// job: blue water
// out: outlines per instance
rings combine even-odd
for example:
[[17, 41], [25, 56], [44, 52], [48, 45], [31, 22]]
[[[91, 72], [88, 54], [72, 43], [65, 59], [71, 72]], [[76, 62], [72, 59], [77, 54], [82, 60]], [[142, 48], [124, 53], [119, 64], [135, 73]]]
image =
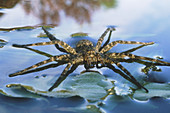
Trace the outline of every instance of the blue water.
[[[63, 40], [71, 44], [71, 34], [77, 32], [83, 32], [88, 33], [91, 41], [96, 41], [106, 28], [109, 25], [113, 25], [117, 26], [111, 40], [130, 40], [146, 42], [152, 41], [156, 44], [145, 47], [134, 52], [134, 54], [151, 57], [158, 56], [162, 56], [164, 61], [170, 62], [170, 50], [169, 52], [170, 35], [169, 31], [170, 27], [170, 12], [169, 7], [170, 1], [160, 1], [150, 0], [146, 1], [142, 0], [109, 0], [111, 5], [106, 4], [108, 0], [102, 0], [99, 2], [95, 0], [81, 2], [72, 0], [54, 2], [56, 0], [51, 0], [52, 5], [47, 1], [40, 2], [41, 0], [34, 1], [30, 0], [18, 2], [14, 0], [13, 2], [0, 0], [0, 28], [8, 28], [28, 26], [33, 26], [43, 24], [56, 24], [57, 26], [49, 31], [61, 40]], [[17, 71], [46, 59], [46, 57], [35, 53], [25, 49], [11, 47], [12, 44], [20, 44], [40, 42], [48, 41], [48, 38], [41, 38], [35, 37], [42, 32], [41, 27], [33, 30], [19, 30], [7, 32], [5, 31], [0, 31], [0, 38], [8, 42], [3, 48], [0, 48], [0, 88], [4, 88], [6, 84], [12, 83], [16, 83], [39, 76], [43, 74], [54, 75], [59, 75], [65, 66], [60, 66], [62, 67], [42, 71], [42, 72], [31, 73], [24, 76], [20, 76], [12, 78], [7, 77], [9, 74]], [[20, 113], [45, 113], [47, 112], [52, 113], [57, 112], [61, 113], [76, 112], [80, 112], [82, 107], [86, 108], [86, 105], [95, 103], [89, 103], [84, 99], [79, 97], [61, 98], [57, 98], [43, 97], [43, 99], [31, 99], [7, 97], [3, 95], [0, 95], [0, 111], [3, 113], [11, 113], [15, 112]], [[103, 105], [97, 105], [101, 110], [110, 113], [152, 113], [170, 113], [170, 107], [169, 109], [170, 102], [168, 99], [160, 98], [153, 98], [145, 102], [139, 102], [126, 97], [120, 97], [110, 96], [105, 100], [103, 101]], [[170, 75], [169, 77], [170, 68], [169, 67], [160, 67], [163, 72], [150, 72], [149, 77], [151, 81], [162, 82], [170, 82]], [[52, 46], [45, 47], [41, 46], [34, 49], [45, 51], [53, 55], [59, 54], [61, 53]], [[135, 69], [136, 65], [132, 64], [123, 64], [130, 72], [140, 74], [139, 70], [142, 66]], [[132, 47], [119, 45], [117, 47], [112, 49], [112, 51], [123, 51]], [[107, 71], [101, 68], [100, 72], [108, 76], [108, 78], [112, 78], [112, 71]], [[75, 71], [75, 73], [79, 73], [81, 68], [80, 68]], [[123, 79], [119, 76], [116, 76], [115, 79]]]

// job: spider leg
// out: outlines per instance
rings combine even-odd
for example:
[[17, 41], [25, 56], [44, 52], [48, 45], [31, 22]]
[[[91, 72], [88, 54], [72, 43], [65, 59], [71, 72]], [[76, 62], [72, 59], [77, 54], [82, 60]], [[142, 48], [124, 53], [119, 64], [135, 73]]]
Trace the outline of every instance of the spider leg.
[[122, 62], [131, 63], [135, 62], [141, 64], [145, 65], [149, 65], [162, 66], [169, 66], [167, 64], [157, 63], [144, 61], [139, 59], [117, 59], [118, 62]]
[[21, 47], [24, 48], [37, 53], [44, 56], [48, 57], [52, 57], [53, 55], [47, 53], [42, 51], [31, 48], [25, 46]]
[[[58, 39], [49, 32], [43, 27], [42, 28], [48, 37], [51, 41], [58, 40], [60, 39]], [[68, 53], [65, 49], [61, 48], [60, 48], [58, 44], [55, 44], [55, 47], [62, 52]]]
[[141, 85], [131, 74], [130, 72], [119, 63], [115, 62], [116, 65], [124, 72], [132, 79], [139, 88], [142, 88], [146, 90], [147, 93], [149, 91]]
[[99, 51], [101, 51], [103, 47], [104, 48], [110, 41], [111, 35], [112, 34], [112, 30], [111, 29], [107, 40], [103, 45], [104, 46], [100, 47]]
[[64, 58], [68, 56], [69, 55], [61, 55], [59, 56], [55, 56], [51, 57], [48, 59], [40, 62], [27, 68], [25, 68], [25, 69], [15, 73], [9, 75], [9, 77], [13, 77], [19, 75], [23, 75], [21, 74], [29, 70], [40, 66], [46, 64], [50, 62], [59, 60], [59, 61]]
[[138, 59], [145, 60], [153, 62], [165, 64], [166, 66], [170, 66], [170, 63], [168, 62], [162, 61], [160, 60], [147, 57], [139, 56], [131, 54], [125, 53], [120, 53], [121, 56], [121, 54], [133, 59]]
[[14, 47], [19, 47], [32, 46], [36, 46], [47, 45], [58, 44], [64, 48], [67, 52], [72, 54], [76, 54], [76, 50], [70, 46], [66, 43], [62, 41], [58, 40], [52, 40], [54, 41], [47, 42], [43, 42], [31, 44], [27, 44], [23, 45], [13, 44]]
[[112, 65], [108, 63], [107, 62], [106, 67], [107, 67], [117, 73], [121, 75], [122, 77], [136, 85], [137, 87], [142, 88], [148, 93], [149, 92], [148, 89], [147, 89], [140, 84], [139, 82], [135, 81], [136, 79], [135, 80], [131, 78], [130, 78], [121, 71], [118, 69], [117, 69]]
[[[115, 28], [113, 27], [108, 27], [98, 40], [97, 44], [95, 48], [96, 52], [98, 52], [104, 39], [104, 38], [109, 31], [115, 31]], [[109, 38], [108, 42], [110, 40]], [[107, 42], [106, 41], [106, 43], [107, 43]]]
[[[67, 65], [60, 76], [54, 84], [48, 91], [51, 91], [55, 88], [59, 86], [61, 82], [65, 80], [67, 76], [71, 73], [81, 64], [83, 64], [84, 58], [83, 60], [83, 56], [78, 56], [72, 60], [68, 63], [67, 64]], [[73, 66], [72, 67], [71, 66], [72, 64]], [[71, 68], [71, 69], [70, 70], [70, 66]]]
[[140, 45], [140, 46], [133, 48], [123, 52], [121, 53], [130, 53], [135, 51], [147, 45]]
[[[113, 58], [118, 60], [121, 61], [125, 61], [126, 62], [127, 61], [132, 62], [132, 61], [136, 62], [141, 62], [142, 64], [145, 64], [145, 62], [143, 61], [143, 63], [141, 61], [138, 60], [142, 60], [145, 60], [150, 61], [153, 63], [151, 64], [162, 66], [170, 66], [170, 63], [168, 62], [162, 61], [160, 60], [147, 57], [139, 56], [133, 54], [125, 53], [106, 53], [105, 55], [109, 58]], [[131, 59], [122, 59], [126, 57], [129, 57]], [[147, 65], [149, 62], [146, 62]]]
[[104, 47], [100, 52], [100, 53], [104, 53], [108, 51], [113, 47], [118, 44], [136, 44], [149, 45], [154, 44], [154, 42], [148, 42], [150, 43], [141, 42], [131, 41], [127, 41], [117, 40], [119, 41], [114, 41]]
[[27, 70], [29, 71], [24, 72], [21, 74], [19, 75], [23, 75], [26, 74], [40, 71], [45, 70], [50, 68], [54, 68], [64, 64], [67, 62], [57, 62], [59, 63], [55, 63], [51, 64], [38, 68], [31, 70]]
[[[79, 66], [77, 64], [73, 64], [73, 66], [71, 67], [72, 64], [70, 63], [68, 63], [66, 67], [60, 76], [53, 85], [54, 86], [50, 87], [48, 91], [52, 91], [52, 90], [60, 85], [62, 81], [64, 81], [70, 73], [71, 73]], [[71, 68], [69, 71], [70, 66]]]

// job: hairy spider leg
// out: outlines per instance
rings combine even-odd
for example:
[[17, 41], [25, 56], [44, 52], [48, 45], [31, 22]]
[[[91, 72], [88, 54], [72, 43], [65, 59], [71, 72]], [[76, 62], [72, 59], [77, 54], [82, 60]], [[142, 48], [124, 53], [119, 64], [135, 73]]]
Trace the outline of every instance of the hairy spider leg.
[[160, 60], [147, 57], [139, 56], [131, 54], [125, 53], [121, 53], [118, 55], [121, 55], [126, 56], [130, 58], [135, 59], [147, 60], [153, 62], [165, 64], [166, 66], [170, 66], [170, 63], [168, 62], [162, 61]]
[[18, 47], [31, 46], [35, 46], [48, 45], [58, 44], [64, 48], [68, 53], [73, 54], [77, 54], [75, 49], [70, 46], [66, 43], [62, 41], [58, 40], [54, 40], [54, 41], [47, 42], [43, 42], [30, 44], [26, 44], [22, 45], [15, 44], [12, 46]]
[[97, 52], [99, 52], [99, 50], [101, 47], [102, 41], [103, 43], [104, 38], [109, 31], [115, 31], [115, 28], [113, 27], [108, 27], [98, 40], [96, 45], [95, 50]]
[[[66, 79], [66, 77], [76, 69], [79, 65], [83, 64], [83, 62], [84, 60], [82, 56], [79, 56], [75, 58], [68, 63], [67, 64], [67, 65], [60, 76], [59, 77], [54, 84], [48, 91], [51, 91], [55, 88], [59, 86], [62, 81]], [[72, 64], [73, 66], [72, 67], [71, 66]], [[70, 66], [71, 68], [71, 69], [70, 70]]]
[[123, 77], [125, 79], [136, 85], [137, 87], [142, 88], [148, 93], [149, 92], [148, 89], [147, 89], [144, 87], [138, 82], [133, 79], [130, 78], [121, 71], [118, 69], [117, 69], [112, 65], [108, 63], [107, 62], [106, 67], [107, 67], [112, 70], [116, 73], [117, 73]]
[[29, 70], [40, 66], [48, 63], [54, 61], [59, 60], [57, 61], [62, 61], [62, 59], [68, 57], [69, 54], [66, 55], [62, 55], [50, 57], [49, 59], [42, 61], [38, 63], [27, 68], [25, 68], [25, 69], [15, 73], [9, 75], [9, 77], [13, 77], [19, 75], [23, 75], [21, 74]]
[[57, 62], [59, 63], [48, 64], [50, 65], [43, 66], [39, 68], [37, 68], [30, 70], [26, 71], [19, 75], [23, 75], [26, 74], [40, 71], [45, 70], [51, 68], [55, 68], [61, 65], [68, 63], [69, 62]]
[[[58, 87], [61, 83], [62, 82], [66, 79], [68, 75], [74, 71], [74, 70], [79, 66], [75, 64], [71, 67], [72, 64], [70, 63], [68, 63], [66, 67], [62, 73], [56, 81], [52, 86], [52, 87], [49, 88], [48, 91], [52, 91], [53, 89]], [[70, 66], [71, 68], [69, 71]]]
[[[111, 64], [116, 64], [118, 68], [119, 67], [123, 72], [126, 73], [127, 75], [123, 75], [124, 78], [135, 84], [135, 85], [138, 86], [139, 88], [142, 88], [145, 89], [147, 93], [147, 89], [145, 88], [131, 74], [131, 73], [118, 62], [117, 62], [117, 60], [116, 61], [114, 61], [115, 58], [110, 58], [110, 57], [108, 57], [107, 55], [104, 57], [104, 59], [107, 64], [107, 66], [109, 64], [111, 65]], [[124, 76], [127, 76], [128, 78], [126, 78]], [[119, 73], [121, 75], [121, 73]], [[130, 78], [131, 80], [129, 80]], [[114, 67], [114, 66], [113, 67]], [[128, 79], [129, 78], [129, 79]]]
[[[130, 59], [128, 60], [128, 58], [127, 61], [133, 60], [133, 59], [136, 60], [145, 60], [153, 62], [151, 63], [153, 64], [163, 66], [170, 66], [170, 63], [168, 62], [163, 61], [156, 59], [147, 57], [139, 56], [133, 54], [125, 53], [107, 53], [106, 56], [112, 58], [118, 58], [116, 59], [128, 57], [132, 59]], [[126, 59], [124, 60], [125, 62], [126, 60]], [[121, 60], [123, 59], [119, 59]]]
[[131, 41], [127, 41], [117, 40], [119, 41], [114, 41], [104, 47], [100, 52], [100, 53], [104, 53], [108, 51], [113, 47], [118, 44], [136, 44], [149, 45], [154, 44], [154, 42], [147, 42], [149, 43], [141, 42]]
[[112, 32], [112, 31], [111, 29], [107, 40], [103, 45], [104, 46], [100, 47], [99, 51], [101, 51], [103, 47], [104, 48], [107, 44], [109, 44]]
[[[58, 40], [60, 39], [58, 39], [49, 32], [43, 27], [42, 28], [48, 37], [51, 41]], [[58, 44], [55, 44], [55, 46], [59, 51], [63, 52], [68, 53], [65, 49], [61, 48], [60, 48]]]
[[149, 65], [162, 66], [168, 66], [168, 64], [157, 63], [153, 62], [144, 61], [140, 59], [133, 59], [129, 58], [131, 59], [116, 59], [116, 61], [120, 62], [133, 63], [134, 62], [145, 65]]
[[140, 46], [127, 50], [123, 52], [120, 53], [130, 53], [135, 51], [147, 45], [140, 45]]
[[147, 93], [149, 91], [141, 85], [131, 74], [130, 72], [119, 63], [115, 62], [116, 65], [124, 72], [135, 82], [137, 82], [135, 84], [140, 88], [142, 88], [146, 90]]
[[47, 57], [52, 57], [54, 56], [50, 54], [36, 49], [30, 48], [25, 46], [21, 47], [24, 48], [39, 54]]

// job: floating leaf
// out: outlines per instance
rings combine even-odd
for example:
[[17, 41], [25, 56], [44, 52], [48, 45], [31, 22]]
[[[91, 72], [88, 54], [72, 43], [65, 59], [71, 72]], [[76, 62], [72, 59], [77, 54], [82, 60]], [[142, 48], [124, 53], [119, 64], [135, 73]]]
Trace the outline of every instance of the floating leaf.
[[134, 93], [133, 98], [138, 100], [141, 101], [145, 101], [153, 97], [157, 97], [170, 98], [170, 84], [166, 83], [147, 83], [144, 87], [148, 89], [149, 91], [149, 93], [147, 93], [143, 90], [141, 89], [136, 90]]
[[[12, 88], [11, 89], [6, 91], [0, 90], [0, 93], [7, 96], [12, 97], [16, 97], [19, 98], [17, 97], [22, 98], [41, 98], [41, 96], [35, 94], [27, 91], [24, 87], [25, 86], [21, 86], [20, 84], [12, 84], [7, 86]], [[28, 89], [31, 87], [27, 86]]]
[[86, 33], [80, 32], [78, 33], [71, 34], [71, 37], [75, 37], [73, 38], [78, 37], [84, 37], [89, 35]]
[[43, 38], [47, 38], [47, 35], [43, 33], [41, 33], [36, 37]]
[[0, 48], [3, 48], [7, 43], [8, 42], [2, 39], [0, 39]]
[[21, 30], [29, 30], [38, 28], [43, 26], [45, 29], [46, 27], [46, 29], [55, 27], [57, 25], [53, 25], [51, 24], [49, 25], [42, 25], [28, 26], [20, 27], [6, 28], [0, 28], [0, 31], [7, 31], [7, 32], [16, 30], [20, 31]]
[[[88, 72], [72, 77], [69, 78], [61, 84], [59, 84], [61, 85], [57, 88], [53, 90], [55, 91], [49, 92], [46, 90], [50, 87], [49, 85], [49, 81], [53, 79], [53, 78], [49, 76], [41, 78], [36, 78], [31, 81], [29, 80], [32, 86], [21, 84], [8, 84], [6, 87], [11, 89], [5, 90], [6, 92], [3, 91], [3, 94], [8, 96], [10, 95], [16, 97], [28, 97], [33, 98], [37, 97], [33, 95], [40, 95], [47, 96], [51, 97], [64, 98], [75, 96], [79, 96], [84, 98], [88, 100], [94, 101], [99, 100], [105, 96], [107, 95], [107, 90], [113, 87], [113, 85], [110, 81], [106, 80], [104, 76], [98, 73], [94, 72]], [[33, 86], [35, 87], [32, 87]]]
[[0, 39], [0, 43], [3, 43], [8, 42], [2, 39]]
[[[113, 84], [115, 83], [108, 80], [102, 75], [98, 73], [94, 72], [87, 72], [76, 76], [70, 76], [62, 83], [61, 83], [59, 87], [50, 92], [46, 90], [53, 85], [48, 83], [54, 80], [54, 77], [50, 76], [35, 78], [24, 83], [16, 84], [8, 84], [5, 89], [1, 90], [0, 91], [1, 94], [8, 96], [16, 97], [31, 98], [40, 98], [40, 95], [44, 96], [60, 98], [65, 98], [75, 96], [79, 96], [84, 98], [90, 101], [95, 101], [99, 100], [104, 99], [110, 94], [111, 95], [115, 95], [115, 90], [119, 90], [115, 88]], [[149, 91], [149, 93], [147, 93], [142, 89], [137, 89], [136, 91], [132, 92], [128, 92], [129, 90], [128, 91], [127, 89], [127, 93], [123, 93], [124, 95], [122, 96], [129, 95], [136, 100], [145, 101], [153, 97], [158, 97], [169, 98], [170, 96], [170, 84], [166, 83], [147, 83], [147, 84], [143, 86], [146, 87]], [[120, 95], [117, 92], [116, 95]], [[27, 84], [32, 84], [30, 85]]]

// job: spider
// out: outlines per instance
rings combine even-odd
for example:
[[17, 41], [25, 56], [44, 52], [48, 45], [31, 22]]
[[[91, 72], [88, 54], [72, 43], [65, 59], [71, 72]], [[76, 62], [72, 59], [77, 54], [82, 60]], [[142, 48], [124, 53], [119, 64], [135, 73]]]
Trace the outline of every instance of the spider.
[[[87, 71], [90, 69], [95, 67], [98, 68], [106, 67], [110, 69], [119, 74], [125, 79], [136, 85], [139, 89], [140, 88], [144, 89], [146, 92], [150, 92], [136, 80], [127, 69], [122, 66], [120, 62], [132, 62], [136, 60], [141, 60], [144, 62], [149, 60], [149, 64], [162, 65], [169, 66], [170, 64], [170, 63], [156, 59], [151, 58], [147, 57], [139, 56], [129, 53], [136, 50], [129, 50], [124, 52], [116, 53], [109, 52], [109, 50], [113, 47], [118, 44], [141, 44], [141, 47], [154, 44], [154, 42], [147, 42], [127, 41], [123, 41], [121, 40], [110, 42], [110, 39], [112, 32], [116, 30], [115, 27], [109, 26], [100, 37], [98, 40], [96, 45], [93, 45], [92, 41], [86, 40], [81, 40], [77, 43], [75, 48], [72, 48], [71, 46], [64, 42], [56, 38], [51, 34], [43, 27], [42, 28], [51, 41], [47, 42], [43, 42], [30, 44], [25, 44], [23, 45], [13, 44], [14, 47], [28, 48], [26, 47], [31, 46], [52, 45], [54, 44], [58, 50], [66, 54], [64, 54], [53, 56], [49, 56], [49, 59], [40, 62], [36, 64], [22, 70], [18, 72], [10, 74], [9, 77], [13, 77], [19, 75], [25, 74], [28, 71], [32, 69], [48, 63], [51, 62], [55, 61], [58, 63], [57, 66], [64, 65], [62, 64], [67, 64], [67, 65], [59, 77], [56, 81], [47, 91], [51, 91], [59, 86], [61, 82], [63, 82], [69, 74], [73, 72], [79, 65], [84, 65], [84, 66]], [[107, 41], [102, 45], [104, 38], [109, 32], [109, 35]], [[117, 69], [112, 65], [114, 64], [120, 69]]]

